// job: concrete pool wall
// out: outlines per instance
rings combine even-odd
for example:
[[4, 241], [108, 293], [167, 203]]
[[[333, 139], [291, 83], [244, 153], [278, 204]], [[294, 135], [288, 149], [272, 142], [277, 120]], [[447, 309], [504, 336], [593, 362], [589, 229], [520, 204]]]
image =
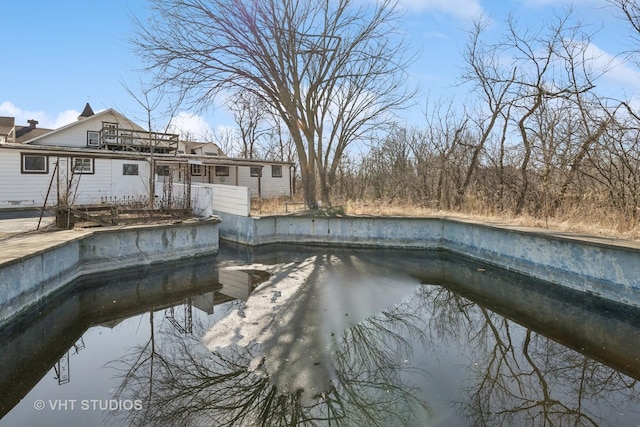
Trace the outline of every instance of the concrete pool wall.
[[73, 280], [89, 273], [112, 271], [123, 268], [214, 253], [218, 252], [219, 244], [218, 227], [219, 219], [214, 217], [203, 221], [184, 221], [179, 223], [146, 225], [75, 230], [33, 234], [19, 239], [3, 240], [0, 261], [0, 325], [38, 300], [51, 294]]
[[244, 217], [220, 212], [215, 212], [222, 220], [219, 238], [247, 245], [263, 245], [273, 243], [296, 243], [351, 246], [386, 247], [445, 250], [488, 263], [488, 267], [493, 266], [515, 271], [543, 280], [640, 308], [640, 247], [635, 242], [551, 232], [543, 230], [437, 217], [430, 218], [382, 217], [326, 217], [292, 216]]

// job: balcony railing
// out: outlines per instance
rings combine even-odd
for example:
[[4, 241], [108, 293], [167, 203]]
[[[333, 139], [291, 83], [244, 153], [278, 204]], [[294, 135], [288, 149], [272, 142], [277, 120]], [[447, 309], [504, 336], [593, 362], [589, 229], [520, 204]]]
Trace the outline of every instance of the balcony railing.
[[150, 153], [168, 153], [175, 152], [178, 147], [178, 135], [165, 133], [144, 131], [128, 129], [123, 129], [112, 124], [104, 124], [100, 133], [100, 137], [99, 148], [115, 151], [130, 151]]

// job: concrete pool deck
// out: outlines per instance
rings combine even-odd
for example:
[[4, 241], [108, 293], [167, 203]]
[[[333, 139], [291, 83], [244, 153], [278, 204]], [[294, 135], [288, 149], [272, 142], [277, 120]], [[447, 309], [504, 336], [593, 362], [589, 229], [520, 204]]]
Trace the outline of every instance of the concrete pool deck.
[[34, 231], [37, 224], [27, 219], [0, 221], [0, 274], [0, 325], [35, 302], [51, 294], [73, 280], [87, 274], [102, 272], [216, 253], [219, 247], [218, 225], [220, 221], [216, 216], [205, 220], [189, 220], [151, 224], [54, 231]]

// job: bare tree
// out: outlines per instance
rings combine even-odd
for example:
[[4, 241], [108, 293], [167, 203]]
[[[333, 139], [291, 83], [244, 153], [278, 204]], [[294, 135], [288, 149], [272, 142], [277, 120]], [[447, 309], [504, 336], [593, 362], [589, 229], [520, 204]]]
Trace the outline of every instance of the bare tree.
[[639, 47], [632, 49], [629, 53], [631, 60], [637, 64], [640, 64], [640, 3], [636, 0], [609, 0], [609, 3], [622, 14], [622, 18], [630, 25], [630, 37]]
[[329, 192], [342, 156], [349, 144], [366, 137], [388, 121], [391, 112], [404, 104], [412, 94], [405, 89], [405, 71], [409, 61], [404, 40], [394, 29], [399, 14], [393, 0], [384, 0], [369, 8], [354, 0], [324, 1], [270, 0], [255, 2], [243, 2], [232, 0], [153, 0], [154, 17], [144, 24], [139, 22], [134, 42], [143, 59], [147, 61], [149, 71], [155, 73], [158, 85], [175, 89], [179, 96], [202, 108], [211, 106], [216, 95], [225, 91], [252, 93], [276, 111], [286, 126], [295, 144], [301, 173], [305, 202], [314, 206], [316, 199], [316, 176], [319, 182], [322, 201], [330, 203]]
[[[594, 67], [594, 58], [589, 55], [590, 35], [583, 24], [574, 15], [571, 9], [556, 15], [546, 27], [536, 30], [523, 27], [512, 17], [507, 20], [508, 30], [500, 43], [486, 47], [479, 43], [479, 37], [484, 26], [477, 24], [465, 57], [469, 70], [466, 75], [467, 80], [475, 81], [489, 104], [488, 125], [480, 127], [482, 136], [476, 148], [480, 147], [497, 120], [502, 116], [511, 121], [519, 138], [521, 151], [519, 166], [520, 181], [514, 209], [516, 214], [522, 213], [531, 191], [531, 169], [536, 149], [542, 144], [541, 139], [547, 136], [544, 130], [535, 128], [543, 122], [538, 121], [542, 112], [551, 117], [548, 113], [554, 109], [568, 105], [584, 119], [584, 126], [591, 126], [586, 118], [587, 98], [595, 87], [594, 82], [601, 71]], [[592, 143], [602, 132], [597, 121], [594, 130], [585, 130], [585, 137], [574, 163], [578, 166]], [[570, 173], [565, 181], [563, 193], [575, 176]], [[499, 50], [502, 61], [497, 61], [496, 51]]]
[[268, 136], [269, 140], [264, 154], [266, 159], [287, 162], [295, 162], [296, 155], [295, 154], [296, 149], [293, 140], [287, 131], [283, 127], [283, 123], [276, 114], [270, 114], [269, 122], [271, 130]]
[[229, 102], [229, 107], [232, 112], [240, 133], [240, 141], [242, 145], [240, 156], [242, 158], [251, 159], [255, 158], [258, 153], [260, 140], [268, 135], [268, 131], [262, 127], [268, 113], [267, 108], [261, 100], [253, 94], [241, 91], [236, 94]]
[[234, 157], [239, 156], [242, 150], [240, 141], [235, 129], [231, 127], [224, 126], [217, 129], [211, 134], [205, 135], [204, 140], [213, 142], [220, 147], [221, 151], [228, 157]]
[[[140, 80], [138, 90], [132, 90], [126, 83], [122, 82], [123, 87], [132, 98], [144, 109], [145, 115], [145, 121], [149, 135], [149, 157], [150, 169], [148, 182], [149, 206], [153, 210], [155, 199], [155, 161], [154, 156], [156, 141], [152, 140], [150, 136], [158, 134], [153, 133], [155, 128], [153, 121], [154, 113], [162, 104], [165, 100], [165, 93], [159, 88], [144, 83]], [[175, 115], [178, 105], [169, 105], [163, 116], [170, 117], [162, 133], [167, 133], [172, 119]]]
[[[464, 58], [467, 65], [462, 80], [473, 82], [479, 95], [482, 107], [487, 109], [486, 117], [481, 113], [474, 121], [478, 129], [478, 138], [471, 148], [471, 157], [465, 173], [463, 182], [458, 186], [454, 204], [456, 208], [460, 209], [464, 197], [469, 187], [472, 177], [480, 163], [480, 155], [499, 122], [509, 110], [510, 88], [514, 82], [516, 67], [501, 69], [498, 58], [498, 50], [496, 46], [487, 46], [480, 40], [483, 32], [489, 24], [488, 20], [482, 19], [475, 22], [464, 54]], [[499, 77], [502, 72], [506, 78]]]

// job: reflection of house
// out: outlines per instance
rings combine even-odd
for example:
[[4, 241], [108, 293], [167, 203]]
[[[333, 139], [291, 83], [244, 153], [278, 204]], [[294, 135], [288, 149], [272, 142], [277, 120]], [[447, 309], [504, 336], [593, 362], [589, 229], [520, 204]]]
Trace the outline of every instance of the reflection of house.
[[19, 207], [42, 207], [46, 200], [49, 206], [60, 201], [81, 204], [146, 200], [150, 192], [149, 188], [155, 180], [177, 183], [212, 183], [248, 187], [252, 196], [271, 197], [292, 194], [293, 163], [227, 158], [214, 143], [183, 142], [174, 134], [147, 131], [115, 110], [109, 109], [94, 114], [88, 103], [77, 121], [54, 130], [37, 128], [38, 121], [30, 120], [28, 126], [16, 126], [14, 117], [0, 117], [0, 208]]
[[221, 269], [219, 272], [219, 281], [222, 285], [222, 288], [220, 292], [233, 298], [245, 301], [248, 299], [249, 295], [253, 289], [252, 285], [253, 281], [252, 276], [247, 272], [240, 270]]
[[219, 282], [222, 288], [218, 290], [201, 295], [196, 296], [191, 299], [191, 304], [207, 314], [213, 314], [215, 306], [224, 303], [235, 300], [247, 301], [247, 299], [258, 283], [266, 279], [270, 275], [265, 272], [256, 273], [247, 271], [223, 268], [219, 270]]

